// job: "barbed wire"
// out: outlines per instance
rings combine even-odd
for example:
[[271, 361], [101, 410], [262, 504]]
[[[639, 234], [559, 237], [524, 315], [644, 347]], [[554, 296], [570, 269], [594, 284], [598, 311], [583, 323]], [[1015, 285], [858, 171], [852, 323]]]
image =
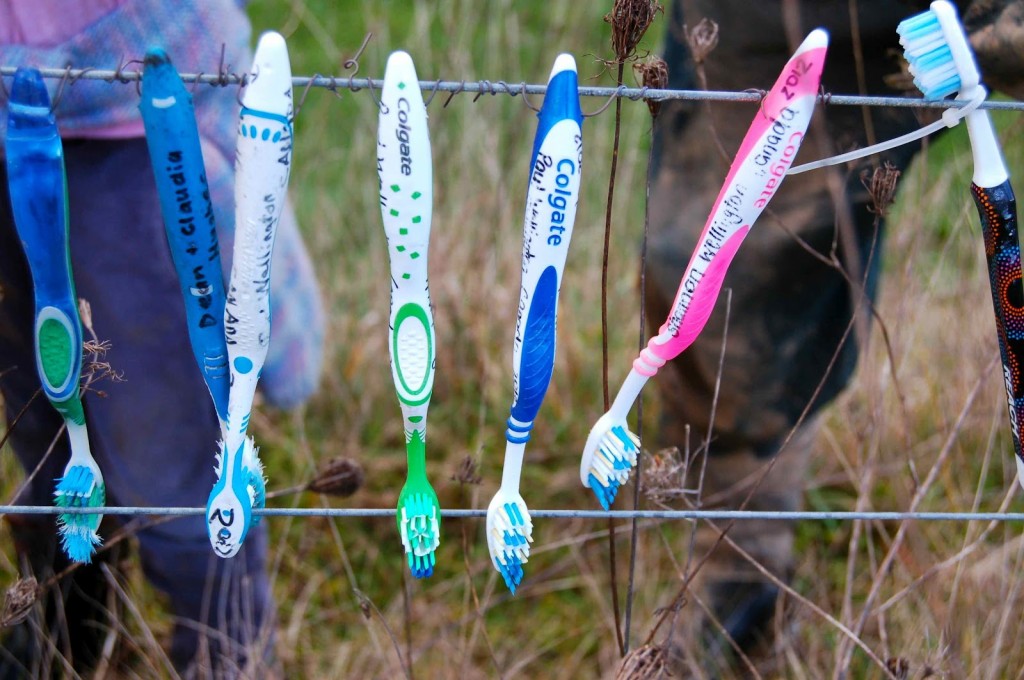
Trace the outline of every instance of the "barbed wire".
[[[678, 100], [734, 102], [759, 102], [766, 92], [760, 90], [728, 91], [591, 86], [579, 86], [579, 93], [581, 97], [624, 98], [635, 100], [663, 101]], [[547, 90], [547, 84], [482, 80], [475, 81], [457, 80], [420, 80], [419, 85], [424, 92], [468, 93], [478, 95], [544, 95]], [[818, 96], [821, 102], [837, 105], [938, 109], [962, 108], [967, 102], [955, 100], [927, 100], [923, 98], [832, 94], [824, 91]], [[119, 68], [113, 71], [91, 68], [40, 68], [40, 72], [43, 78], [62, 80], [72, 85], [80, 80], [100, 80], [112, 83], [136, 83], [141, 80], [142, 71]], [[317, 87], [331, 90], [346, 89], [356, 92], [364, 89], [380, 91], [384, 85], [382, 79], [314, 75], [292, 77], [293, 88]], [[183, 82], [223, 87], [230, 85], [244, 85], [248, 74], [226, 73], [180, 73]], [[985, 100], [979, 109], [1024, 111], [1024, 101], [997, 101]], [[13, 66], [0, 66], [0, 77], [12, 77], [17, 69]]]
[[[815, 520], [854, 521], [993, 521], [1016, 522], [1024, 521], [1024, 512], [945, 512], [853, 511], [763, 511], [718, 509], [702, 510], [623, 510], [539, 509], [530, 511], [531, 518], [570, 519], [609, 519], [720, 520], [748, 520], [757, 519], [782, 521]], [[92, 514], [134, 516], [205, 516], [206, 507], [88, 507], [72, 508], [48, 506], [14, 505], [0, 505], [0, 515], [17, 515]], [[251, 510], [254, 516], [275, 517], [395, 517], [394, 508], [300, 508], [263, 508]], [[464, 509], [450, 508], [440, 510], [441, 517], [450, 518], [486, 518], [487, 509]]]

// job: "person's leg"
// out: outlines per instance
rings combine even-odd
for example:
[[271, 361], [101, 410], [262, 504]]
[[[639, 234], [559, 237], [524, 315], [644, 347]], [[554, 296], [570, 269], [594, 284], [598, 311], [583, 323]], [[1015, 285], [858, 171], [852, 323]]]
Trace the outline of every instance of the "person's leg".
[[[27, 264], [13, 222], [7, 192], [6, 165], [0, 155], [0, 355], [0, 386], [9, 434], [8, 443], [28, 476], [12, 502], [24, 505], [51, 505], [55, 480], [61, 476], [69, 456], [68, 437], [60, 431], [64, 421], [43, 395], [36, 370], [33, 335], [34, 304], [32, 286]], [[56, 653], [68, 657], [80, 673], [92, 668], [98, 660], [102, 643], [113, 623], [107, 580], [98, 563], [116, 564], [115, 550], [99, 554], [95, 564], [83, 566], [42, 591], [42, 617], [37, 621], [35, 612], [24, 622], [7, 631], [0, 646], [0, 678], [38, 677], [48, 669], [63, 675], [62, 664], [55, 657]], [[71, 565], [59, 546], [54, 516], [5, 515], [23, 576], [34, 576], [41, 585]], [[107, 521], [101, 531], [110, 531], [115, 523]]]
[[[116, 142], [86, 141], [67, 146], [68, 187], [72, 218], [73, 263], [78, 294], [90, 302], [96, 335], [112, 344], [106, 359], [124, 380], [104, 387], [106, 397], [91, 393], [85, 397], [93, 450], [105, 475], [111, 504], [131, 506], [204, 506], [215, 480], [214, 461], [220, 430], [211, 401], [190, 348], [179, 287], [167, 245], [145, 140]], [[201, 633], [207, 632], [215, 666], [221, 654], [228, 666], [246, 657], [257, 636], [273, 620], [269, 585], [265, 571], [266, 540], [262, 526], [249, 533], [244, 552], [226, 564], [211, 552], [202, 516], [171, 520], [138, 532], [142, 565], [149, 580], [170, 596], [172, 610], [179, 619], [172, 648], [173, 662], [182, 668], [200, 648]], [[130, 190], [121, 184], [131, 177]]]
[[[104, 474], [109, 505], [152, 506], [204, 506], [213, 482], [219, 428], [212, 404], [190, 349], [181, 297], [166, 241], [145, 141], [73, 141], [65, 143], [73, 272], [78, 296], [90, 302], [93, 326], [99, 339], [111, 343], [105, 359], [124, 381], [102, 383], [84, 399], [92, 451]], [[184, 669], [203, 648], [217, 664], [229, 667], [252, 655], [252, 649], [273, 623], [270, 589], [265, 570], [266, 537], [262, 526], [251, 531], [244, 551], [228, 564], [212, 555], [201, 516], [156, 524], [137, 533], [144, 571], [153, 583], [170, 596], [172, 610], [179, 620], [172, 645], [173, 663]], [[32, 350], [32, 308], [31, 287], [4, 199], [0, 222], [0, 269], [5, 294], [0, 309], [0, 357], [9, 371], [0, 377], [9, 423], [38, 387]], [[59, 416], [40, 395], [13, 428], [10, 444], [29, 473], [44, 460], [18, 501], [39, 504], [51, 503], [53, 480], [61, 475], [68, 456], [66, 437], [59, 438], [52, 454], [43, 456], [62, 424]], [[11, 520], [32, 564], [62, 566], [53, 520]], [[94, 573], [95, 568], [78, 568], [75, 579]]]
[[[842, 274], [808, 249], [828, 257], [835, 243], [840, 261], [855, 281], [867, 277], [867, 295], [874, 296], [880, 236], [859, 173], [865, 163], [853, 170], [819, 171], [789, 178], [747, 237], [731, 267], [724, 286], [732, 291], [731, 312], [702, 496], [704, 503], [737, 508], [749, 495], [748, 510], [794, 510], [800, 506], [805, 468], [813, 443], [813, 415], [840, 392], [852, 376], [858, 350], [854, 332], [847, 335], [857, 293]], [[652, 233], [647, 276], [647, 312], [653, 325], [666, 317], [682, 273], [737, 148], [753, 116], [751, 105], [666, 103], [657, 124], [655, 141], [657, 161], [651, 199]], [[771, 87], [794, 46], [787, 44], [780, 3], [698, 2], [686, 2], [686, 20], [692, 26], [705, 16], [719, 23], [720, 42], [705, 63], [708, 89], [725, 90]], [[707, 437], [726, 320], [723, 294], [708, 325], [694, 345], [659, 372], [657, 381], [663, 404], [659, 444], [683, 447], [688, 426], [693, 450]], [[765, 629], [773, 611], [777, 588], [727, 546], [720, 544], [696, 581], [695, 591], [736, 641], [748, 648]], [[832, 93], [855, 93], [859, 90], [849, 24], [849, 5], [845, 1], [800, 3], [799, 37], [820, 24], [829, 28], [831, 39], [822, 86]], [[866, 91], [875, 94], [887, 92], [882, 77], [899, 69], [889, 50], [897, 45], [895, 27], [907, 9], [896, 3], [860, 2], [861, 34]], [[812, 128], [797, 158], [798, 163], [867, 144], [861, 108], [819, 105]], [[737, 522], [728, 535], [772, 572], [785, 579], [792, 570], [792, 526], [781, 522]], [[682, 30], [681, 0], [673, 6], [666, 50], [671, 88], [698, 88]], [[889, 138], [919, 125], [907, 110], [873, 109], [870, 114], [876, 138]], [[903, 170], [917, 147], [905, 147], [882, 157]], [[704, 525], [698, 533], [698, 558], [714, 544], [717, 534]], [[701, 627], [699, 609], [695, 604], [680, 615], [692, 631]], [[787, 435], [799, 425], [797, 434], [778, 456]]]

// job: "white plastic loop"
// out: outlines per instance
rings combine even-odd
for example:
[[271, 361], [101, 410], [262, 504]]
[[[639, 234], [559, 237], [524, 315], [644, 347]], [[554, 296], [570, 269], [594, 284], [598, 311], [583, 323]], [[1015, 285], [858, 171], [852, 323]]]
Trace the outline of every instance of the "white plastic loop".
[[951, 128], [956, 126], [969, 114], [978, 108], [988, 95], [984, 87], [974, 87], [974, 95], [964, 106], [957, 108], [950, 108], [945, 111], [940, 119], [915, 131], [873, 145], [834, 156], [791, 167], [786, 175], [793, 175], [858, 159], [904, 145], [925, 137], [946, 127]]

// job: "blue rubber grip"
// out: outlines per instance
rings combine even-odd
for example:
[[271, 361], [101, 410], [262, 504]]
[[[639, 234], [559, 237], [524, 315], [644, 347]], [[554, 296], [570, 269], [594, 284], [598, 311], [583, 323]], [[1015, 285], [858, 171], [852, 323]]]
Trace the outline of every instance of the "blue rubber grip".
[[63, 149], [43, 78], [37, 69], [19, 68], [15, 75], [8, 103], [8, 123], [5, 143], [9, 189], [14, 222], [29, 265], [33, 283], [37, 317], [44, 308], [52, 307], [65, 317], [68, 345], [59, 388], [41, 375], [43, 387], [50, 402], [64, 402], [78, 395], [81, 361], [82, 334], [71, 270], [69, 245], [65, 174]]
[[146, 55], [141, 89], [142, 95], [140, 106], [166, 233], [184, 302], [189, 336], [195, 358], [213, 399], [219, 418], [226, 422], [230, 379], [224, 329], [225, 290], [216, 230], [192, 99], [166, 53], [158, 48], [151, 48]]
[[[541, 274], [534, 290], [525, 327], [519, 366], [519, 390], [511, 410], [511, 417], [522, 423], [531, 423], [536, 417], [547, 390], [553, 370], [556, 335], [555, 331], [558, 279], [556, 268], [550, 265]], [[528, 428], [519, 438], [511, 433], [518, 429], [510, 422], [509, 441], [525, 441], [529, 436]]]
[[[579, 102], [577, 73], [573, 71], [561, 71], [549, 83], [541, 109], [538, 115], [538, 126], [530, 159], [536, 159], [541, 145], [551, 128], [561, 120], [573, 119], [582, 127], [583, 117]], [[532, 172], [532, 163], [530, 167]]]

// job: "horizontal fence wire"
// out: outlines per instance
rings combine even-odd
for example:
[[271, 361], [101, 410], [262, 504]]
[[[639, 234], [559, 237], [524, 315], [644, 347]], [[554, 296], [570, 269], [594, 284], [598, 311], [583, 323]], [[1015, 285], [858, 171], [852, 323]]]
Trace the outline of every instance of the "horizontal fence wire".
[[[672, 100], [758, 102], [766, 94], [763, 90], [725, 91], [615, 87], [579, 86], [579, 94], [584, 97], [623, 98], [634, 100], [667, 101]], [[478, 95], [544, 95], [547, 89], [546, 84], [510, 83], [504, 81], [422, 80], [418, 83], [425, 92], [466, 93]], [[824, 103], [838, 105], [940, 109], [961, 108], [970, 102], [955, 100], [927, 100], [922, 98], [845, 95], [822, 92], [818, 97]], [[38, 69], [44, 78], [66, 80], [69, 84], [81, 80], [100, 80], [108, 82], [134, 83], [141, 80], [141, 71], [132, 69], [103, 70], [90, 68], [76, 69]], [[294, 88], [318, 87], [333, 90], [382, 90], [383, 79], [315, 75], [293, 77]], [[221, 86], [242, 85], [247, 74], [229, 73], [179, 74], [184, 82]], [[1024, 101], [994, 101], [986, 100], [978, 107], [984, 109], [1024, 111]], [[0, 76], [9, 77], [14, 75], [17, 67], [0, 65]]]
[[[539, 509], [530, 511], [531, 518], [574, 519], [653, 519], [676, 520], [739, 520], [758, 519], [784, 521], [807, 520], [866, 521], [1024, 521], [1024, 513], [980, 512], [914, 512], [882, 511], [760, 511], [738, 510], [612, 510]], [[48, 506], [0, 505], [0, 515], [96, 514], [126, 516], [199, 516], [207, 513], [203, 507], [151, 507], [61, 508]], [[254, 508], [251, 513], [256, 516], [275, 517], [358, 517], [364, 518], [385, 517], [394, 518], [395, 509], [388, 508]], [[487, 509], [440, 509], [440, 516], [450, 518], [486, 518]]]

